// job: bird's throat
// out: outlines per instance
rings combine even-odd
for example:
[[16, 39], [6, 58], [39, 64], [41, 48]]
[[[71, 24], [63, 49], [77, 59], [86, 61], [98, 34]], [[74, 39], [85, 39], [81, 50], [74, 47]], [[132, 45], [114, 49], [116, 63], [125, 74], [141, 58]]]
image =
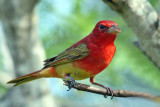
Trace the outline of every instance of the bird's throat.
[[96, 45], [98, 45], [99, 48], [104, 48], [111, 44], [114, 44], [115, 38], [116, 40], [117, 35], [116, 34], [114, 35], [106, 35], [108, 36], [104, 35], [98, 35], [102, 37], [100, 38], [95, 37], [94, 39], [93, 39]]

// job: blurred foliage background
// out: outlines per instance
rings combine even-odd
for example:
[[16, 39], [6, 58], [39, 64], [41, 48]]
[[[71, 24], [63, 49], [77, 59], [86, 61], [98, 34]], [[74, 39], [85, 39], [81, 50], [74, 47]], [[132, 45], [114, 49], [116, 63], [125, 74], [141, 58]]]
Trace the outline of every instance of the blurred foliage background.
[[[121, 89], [137, 91], [148, 92], [154, 94], [160, 94], [160, 71], [152, 63], [133, 43], [133, 42], [137, 40], [133, 33], [121, 17], [101, 1], [97, 0], [68, 0], [70, 1], [62, 0], [40, 0], [36, 8], [39, 17], [38, 30], [39, 35], [42, 41], [46, 52], [47, 58], [53, 57], [84, 37], [88, 35], [92, 30], [97, 22], [103, 20], [112, 20], [119, 24], [119, 28], [121, 29], [121, 33], [119, 33], [115, 43], [117, 49], [114, 57], [109, 67], [102, 72], [96, 76], [96, 81], [112, 88], [113, 89]], [[67, 87], [63, 86], [63, 81], [58, 79], [48, 79], [48, 81], [52, 90], [56, 100], [60, 107], [78, 107], [82, 106], [82, 104], [86, 107], [102, 107], [106, 106], [111, 107], [138, 107], [142, 106], [151, 107], [158, 106], [156, 103], [142, 99], [125, 98], [115, 98], [112, 100], [103, 98], [103, 96], [98, 95], [85, 92], [81, 92], [72, 89], [71, 91], [67, 92]], [[159, 12], [160, 8], [158, 4], [160, 4], [160, 0], [149, 0], [156, 10]], [[2, 94], [6, 92], [7, 88], [0, 84], [0, 93]], [[83, 83], [90, 84], [88, 79], [80, 81], [79, 82]], [[1, 63], [0, 59], [0, 66], [2, 69]]]

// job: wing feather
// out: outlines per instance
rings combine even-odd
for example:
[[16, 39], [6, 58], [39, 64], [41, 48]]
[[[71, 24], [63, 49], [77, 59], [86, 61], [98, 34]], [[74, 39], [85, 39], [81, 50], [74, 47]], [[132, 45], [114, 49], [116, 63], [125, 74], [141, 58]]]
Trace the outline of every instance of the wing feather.
[[86, 58], [84, 57], [88, 56], [89, 52], [89, 50], [86, 45], [87, 44], [81, 43], [83, 44], [79, 44], [78, 46], [71, 48], [68, 49], [61, 53], [55, 57], [48, 59], [44, 61], [46, 63], [44, 64], [46, 69], [46, 67], [56, 66], [62, 64], [67, 63], [81, 59]]

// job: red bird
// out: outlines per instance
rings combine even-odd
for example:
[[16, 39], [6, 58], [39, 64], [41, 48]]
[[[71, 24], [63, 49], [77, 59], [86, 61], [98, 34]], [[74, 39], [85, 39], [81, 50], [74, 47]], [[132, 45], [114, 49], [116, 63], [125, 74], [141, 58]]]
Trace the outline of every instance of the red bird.
[[[27, 82], [44, 77], [53, 77], [65, 79], [65, 78], [69, 78], [72, 80], [80, 80], [84, 79], [89, 78], [91, 83], [107, 89], [107, 91], [110, 91], [113, 98], [113, 94], [110, 88], [104, 86], [100, 84], [95, 82], [95, 76], [106, 68], [110, 63], [115, 53], [116, 49], [114, 42], [117, 36], [117, 35], [120, 31], [119, 27], [118, 29], [118, 24], [113, 21], [104, 20], [99, 22], [98, 22], [93, 30], [90, 34], [67, 49], [63, 52], [52, 58], [45, 60], [44, 68], [38, 71], [32, 73], [12, 80], [7, 83], [14, 83], [14, 86], [20, 85]], [[72, 86], [75, 83], [73, 82]], [[69, 90], [71, 87], [70, 85]]]

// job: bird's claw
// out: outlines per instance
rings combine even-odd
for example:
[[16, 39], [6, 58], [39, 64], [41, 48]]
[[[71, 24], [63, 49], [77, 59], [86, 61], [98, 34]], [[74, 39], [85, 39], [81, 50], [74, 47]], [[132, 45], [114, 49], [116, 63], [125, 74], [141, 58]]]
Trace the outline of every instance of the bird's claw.
[[[108, 87], [103, 87], [107, 90], [107, 94], [109, 91], [111, 94], [111, 100], [112, 100], [114, 96], [113, 95], [113, 90], [112, 89]], [[107, 95], [104, 95], [105, 98], [107, 98]]]
[[68, 91], [73, 87], [75, 86], [75, 82], [74, 78], [69, 76], [65, 76], [64, 81], [67, 82], [68, 86], [67, 84], [68, 88], [68, 90], [66, 91]]

